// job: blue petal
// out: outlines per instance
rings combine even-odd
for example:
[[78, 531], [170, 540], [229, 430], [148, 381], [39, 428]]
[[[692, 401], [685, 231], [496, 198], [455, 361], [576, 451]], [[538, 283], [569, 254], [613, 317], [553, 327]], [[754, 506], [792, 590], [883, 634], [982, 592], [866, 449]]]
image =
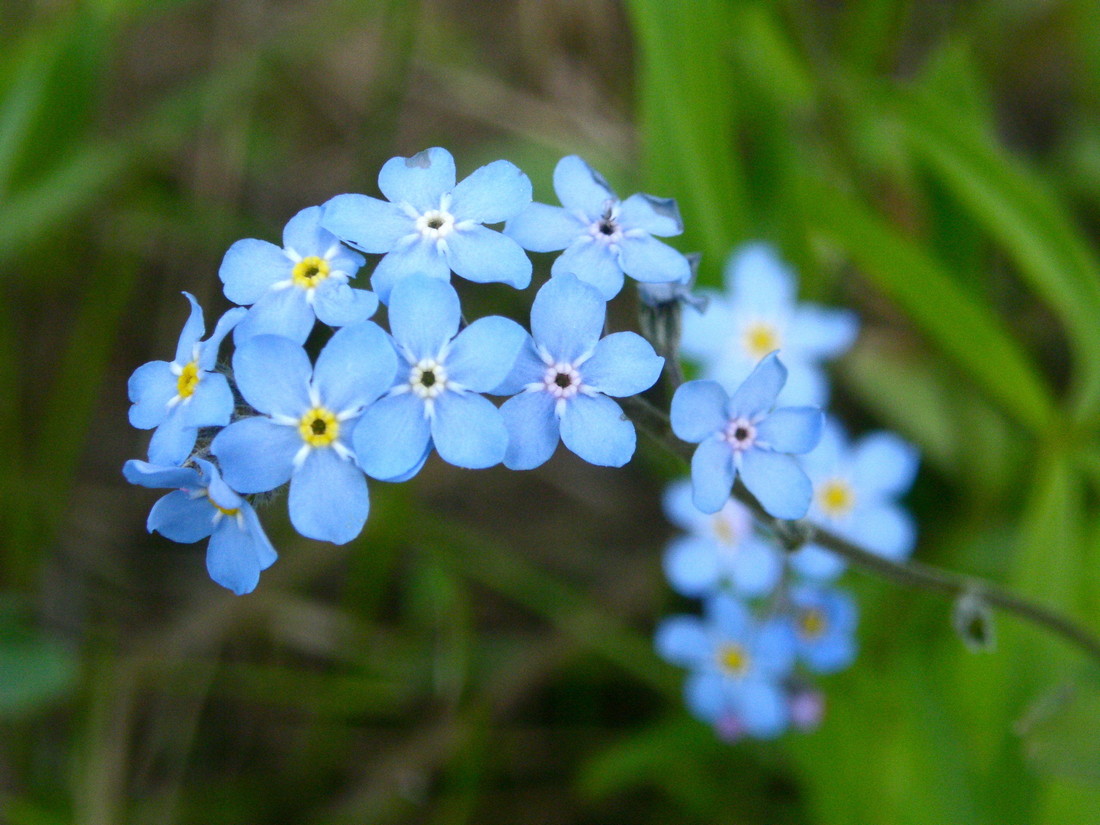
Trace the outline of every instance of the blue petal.
[[436, 399], [434, 416], [431, 420], [431, 433], [436, 449], [443, 460], [455, 466], [473, 469], [481, 469], [501, 463], [508, 445], [509, 434], [500, 412], [491, 402], [479, 395], [472, 393], [445, 392]]
[[322, 323], [335, 327], [341, 327], [357, 323], [369, 319], [377, 309], [379, 302], [377, 297], [373, 292], [349, 287], [346, 283], [334, 283], [330, 286], [324, 284], [316, 289], [313, 307], [317, 317]]
[[290, 278], [294, 264], [281, 248], [266, 241], [255, 239], [237, 240], [227, 251], [219, 268], [219, 277], [223, 283], [225, 296], [236, 305], [252, 305], [276, 283]]
[[732, 580], [738, 595], [749, 598], [764, 596], [772, 592], [781, 578], [784, 567], [784, 561], [778, 550], [765, 542], [751, 538], [747, 538], [735, 549], [733, 558], [729, 564], [728, 575]]
[[128, 396], [133, 404], [129, 410], [129, 420], [132, 426], [139, 429], [149, 429], [159, 426], [169, 414], [168, 402], [178, 394], [178, 377], [172, 372], [170, 363], [164, 361], [152, 361], [138, 367], [131, 376], [128, 382]]
[[900, 507], [890, 504], [884, 504], [879, 506], [860, 509], [847, 527], [837, 529], [847, 537], [879, 555], [895, 561], [905, 560], [911, 553], [916, 541], [916, 530], [912, 519], [906, 511]]
[[448, 282], [416, 273], [404, 278], [394, 286], [389, 299], [389, 322], [392, 335], [404, 355], [413, 364], [425, 358], [436, 358], [445, 343], [451, 340], [458, 331], [461, 315], [459, 298], [454, 288]]
[[739, 715], [747, 733], [759, 738], [773, 738], [781, 734], [787, 727], [789, 720], [789, 713], [785, 695], [781, 688], [773, 682], [762, 679], [752, 679], [743, 683], [738, 692]]
[[620, 243], [620, 251], [619, 264], [625, 273], [638, 281], [650, 283], [686, 282], [691, 276], [690, 263], [685, 255], [672, 247], [649, 236], [624, 238]]
[[796, 293], [796, 280], [788, 267], [781, 261], [772, 247], [766, 244], [757, 243], [741, 246], [728, 260], [725, 270], [725, 280], [728, 292], [735, 296], [735, 302], [741, 307], [752, 310], [754, 314], [772, 317], [785, 315], [795, 303]]
[[459, 333], [452, 343], [445, 362], [448, 378], [475, 392], [492, 392], [509, 376], [525, 343], [530, 340], [526, 330], [510, 319], [498, 316], [488, 316], [476, 320]]
[[711, 658], [713, 651], [709, 635], [700, 620], [693, 616], [680, 615], [667, 618], [658, 625], [655, 635], [655, 649], [659, 656], [671, 663], [687, 668], [697, 668]]
[[602, 215], [610, 201], [615, 201], [615, 195], [603, 177], [578, 156], [571, 155], [562, 158], [556, 166], [553, 176], [553, 184], [560, 201], [565, 208], [582, 213], [590, 219], [595, 219]]
[[819, 673], [826, 674], [838, 672], [850, 666], [854, 660], [857, 652], [855, 641], [852, 637], [845, 635], [836, 635], [820, 639], [817, 643], [806, 647], [802, 652], [804, 661], [811, 670]]
[[190, 293], [182, 292], [191, 305], [191, 313], [181, 332], [177, 345], [175, 363], [182, 366], [191, 362], [194, 357], [195, 346], [202, 337], [205, 329], [202, 309], [194, 297]]
[[586, 232], [587, 224], [573, 213], [563, 208], [541, 203], [531, 203], [517, 215], [508, 221], [503, 233], [514, 240], [525, 249], [536, 252], [546, 252], [562, 250], [571, 245], [578, 237]]
[[381, 302], [388, 305], [390, 293], [395, 284], [407, 276], [418, 273], [445, 281], [450, 280], [450, 267], [445, 256], [439, 251], [435, 243], [427, 242], [418, 238], [411, 242], [401, 244], [383, 257], [374, 270], [371, 277], [371, 286]]
[[183, 463], [189, 456], [197, 439], [198, 427], [188, 426], [177, 408], [154, 432], [148, 450], [150, 463], [165, 465], [177, 465]]
[[764, 621], [758, 626], [751, 653], [755, 656], [757, 671], [779, 678], [786, 676], [794, 665], [797, 646], [796, 636], [787, 616]]
[[624, 283], [624, 277], [618, 256], [608, 245], [594, 240], [589, 235], [584, 235], [575, 241], [554, 261], [551, 271], [554, 278], [571, 274], [596, 288], [603, 299], [607, 301], [616, 296], [621, 290]]
[[505, 379], [488, 392], [495, 395], [514, 395], [523, 391], [528, 384], [542, 381], [547, 367], [536, 351], [534, 342], [530, 335], [526, 335], [512, 367]]
[[830, 390], [828, 377], [821, 368], [809, 362], [803, 361], [791, 362], [786, 356], [792, 350], [784, 350], [783, 355], [785, 364], [788, 368], [788, 375], [786, 383], [775, 401], [778, 406], [809, 406], [822, 407], [828, 404]]
[[514, 470], [532, 469], [546, 462], [553, 454], [559, 440], [559, 423], [554, 411], [554, 400], [547, 392], [538, 391], [521, 393], [506, 401], [500, 409], [509, 433], [509, 443], [504, 459], [505, 466]]
[[148, 488], [182, 488], [194, 490], [202, 487], [202, 480], [198, 472], [194, 468], [160, 465], [138, 460], [128, 460], [123, 467], [123, 475], [130, 483]]
[[698, 718], [711, 724], [730, 713], [725, 691], [725, 678], [717, 671], [709, 671], [693, 672], [684, 683], [685, 702], [688, 709]]
[[768, 412], [773, 408], [776, 399], [786, 380], [787, 371], [774, 352], [763, 358], [732, 396], [727, 407], [727, 412], [730, 419], [741, 417], [755, 418], [760, 415]]
[[205, 459], [196, 458], [195, 463], [202, 469], [207, 488], [206, 492], [213, 505], [223, 510], [240, 509], [245, 503], [244, 499], [227, 485], [222, 479], [216, 466]]
[[532, 304], [531, 317], [531, 329], [536, 344], [549, 352], [554, 359], [571, 363], [580, 357], [593, 351], [601, 335], [606, 315], [606, 303], [595, 288], [569, 275], [552, 278], [540, 288]]
[[589, 396], [580, 394], [568, 401], [560, 423], [561, 438], [566, 447], [587, 462], [601, 466], [620, 467], [626, 464], [634, 454], [636, 443], [636, 433], [633, 425], [626, 417], [619, 405], [605, 396], [599, 395]]
[[308, 390], [312, 367], [303, 348], [289, 338], [273, 335], [262, 335], [238, 344], [232, 360], [236, 385], [246, 401], [259, 412], [269, 415], [280, 415], [298, 418], [311, 407]]
[[683, 223], [676, 201], [672, 199], [659, 198], [645, 194], [636, 194], [629, 197], [621, 203], [619, 213], [619, 224], [625, 229], [640, 229], [649, 234], [664, 237], [678, 235], [683, 231]]
[[236, 307], [224, 313], [219, 319], [212, 334], [201, 346], [201, 351], [198, 364], [201, 369], [207, 371], [213, 370], [216, 365], [221, 344], [224, 339], [247, 315], [249, 311], [241, 307]]
[[735, 473], [731, 450], [727, 443], [713, 438], [709, 438], [702, 441], [693, 454], [691, 470], [693, 489], [693, 500], [697, 508], [704, 513], [715, 513], [722, 509], [731, 494]]
[[306, 537], [341, 544], [347, 543], [358, 536], [364, 526], [369, 510], [368, 488], [364, 475], [353, 462], [341, 459], [331, 448], [313, 449], [291, 480], [288, 505], [291, 521], [297, 531]]
[[505, 283], [519, 289], [524, 289], [530, 284], [532, 269], [531, 261], [521, 247], [512, 239], [479, 224], [453, 232], [447, 239], [447, 261], [452, 270], [458, 275], [468, 280], [479, 283]]
[[398, 205], [360, 194], [342, 194], [334, 197], [324, 204], [321, 226], [345, 242], [364, 252], [377, 254], [389, 252], [405, 237], [416, 232], [415, 220]]
[[863, 437], [853, 449], [853, 480], [859, 491], [876, 496], [895, 497], [904, 494], [911, 487], [919, 465], [919, 453], [916, 448], [893, 433], [885, 432], [876, 432]]
[[312, 385], [321, 397], [322, 403], [336, 413], [340, 413], [366, 406], [387, 391], [393, 384], [398, 362], [387, 335], [378, 325], [369, 320], [338, 330], [319, 354], [314, 370]]
[[749, 449], [742, 454], [741, 476], [745, 485], [768, 513], [779, 519], [796, 520], [805, 516], [812, 499], [812, 484], [795, 459], [791, 456], [758, 449]]
[[819, 409], [812, 407], [786, 407], [775, 410], [756, 425], [758, 441], [776, 452], [782, 453], [799, 454], [810, 452], [819, 443], [824, 417]]
[[859, 323], [856, 314], [847, 310], [831, 309], [811, 304], [801, 304], [795, 308], [788, 332], [788, 346], [798, 351], [802, 356], [816, 360], [829, 359], [839, 356], [849, 349], [858, 335]]
[[192, 497], [189, 493], [177, 490], [162, 497], [153, 506], [147, 520], [147, 529], [151, 532], [156, 531], [168, 539], [181, 543], [193, 543], [210, 535], [214, 528], [213, 519], [216, 511], [205, 497]]
[[423, 402], [410, 392], [383, 398], [368, 407], [357, 423], [352, 437], [356, 456], [360, 466], [371, 477], [386, 480], [401, 477], [420, 462], [430, 442], [430, 425], [424, 413]]
[[680, 594], [690, 597], [700, 597], [708, 595], [716, 589], [719, 581], [719, 568], [717, 548], [713, 542], [693, 536], [683, 536], [671, 541], [664, 555], [664, 570], [671, 586]]
[[652, 387], [659, 377], [663, 368], [664, 359], [656, 354], [648, 341], [633, 332], [622, 332], [609, 335], [599, 341], [591, 358], [582, 367], [583, 383], [604, 394], [617, 397], [624, 397], [634, 395]]
[[495, 224], [510, 219], [532, 202], [532, 186], [528, 176], [513, 164], [505, 160], [498, 160], [478, 169], [454, 187], [450, 210], [456, 221], [471, 220], [481, 224]]
[[407, 158], [401, 157], [390, 158], [383, 166], [379, 174], [379, 188], [389, 201], [396, 203], [407, 202], [420, 212], [439, 208], [442, 195], [455, 189], [456, 172], [453, 157], [446, 149], [434, 147]]
[[207, 549], [206, 562], [208, 573], [213, 581], [238, 595], [242, 595], [253, 591], [258, 583], [261, 570], [253, 537], [247, 528], [242, 529], [233, 516], [222, 519], [213, 532]]
[[720, 592], [706, 601], [704, 608], [707, 623], [726, 641], [744, 644], [753, 627], [753, 616], [743, 602], [725, 592]]
[[689, 478], [682, 478], [671, 483], [666, 489], [662, 499], [662, 503], [665, 514], [672, 523], [684, 530], [695, 533], [700, 533], [710, 529], [711, 519], [696, 508], [692, 500], [691, 483]]
[[179, 406], [178, 411], [184, 425], [192, 427], [223, 426], [229, 423], [234, 407], [234, 399], [226, 377], [219, 373], [205, 373], [190, 398]]
[[313, 329], [315, 316], [304, 291], [296, 285], [284, 288], [269, 291], [258, 299], [234, 330], [234, 342], [239, 348], [244, 342], [261, 335], [278, 335], [298, 344], [303, 344]]
[[670, 421], [673, 432], [681, 439], [690, 443], [698, 443], [725, 429], [728, 421], [726, 411], [729, 398], [722, 386], [713, 381], [698, 380], [685, 382], [675, 391], [670, 408]]
[[317, 256], [323, 258], [337, 240], [332, 233], [320, 227], [323, 210], [321, 206], [312, 206], [301, 210], [288, 221], [283, 230], [283, 245], [285, 249], [294, 251], [301, 257]]
[[303, 443], [296, 427], [277, 425], [263, 417], [251, 417], [234, 422], [218, 433], [211, 445], [211, 451], [218, 458], [224, 480], [232, 489], [245, 494], [264, 492], [274, 489], [289, 480], [293, 471], [293, 459]]
[[803, 546], [789, 556], [789, 562], [792, 568], [800, 575], [815, 580], [821, 581], [834, 579], [847, 568], [843, 559], [819, 545], [811, 543]]
[[257, 559], [261, 570], [267, 569], [277, 560], [278, 555], [267, 536], [254, 510], [248, 503], [244, 502], [241, 509], [254, 543]]

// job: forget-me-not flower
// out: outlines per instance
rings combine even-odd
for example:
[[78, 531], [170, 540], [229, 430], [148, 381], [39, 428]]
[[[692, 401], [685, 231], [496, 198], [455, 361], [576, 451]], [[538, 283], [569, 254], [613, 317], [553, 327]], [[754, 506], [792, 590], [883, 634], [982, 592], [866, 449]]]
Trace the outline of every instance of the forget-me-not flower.
[[213, 464], [203, 459], [194, 459], [198, 468], [163, 466], [133, 460], [126, 462], [122, 471], [129, 482], [149, 488], [177, 488], [155, 502], [148, 517], [147, 530], [155, 531], [176, 542], [191, 543], [209, 537], [206, 561], [209, 574], [215, 582], [239, 595], [251, 592], [258, 583], [260, 572], [273, 564], [278, 556], [267, 537], [252, 506], [224, 482]]
[[731, 397], [718, 382], [706, 380], [689, 381], [678, 388], [672, 399], [670, 419], [674, 433], [683, 440], [699, 444], [693, 455], [691, 471], [694, 504], [705, 513], [718, 513], [730, 496], [735, 478], [739, 474], [748, 490], [773, 517], [784, 519], [799, 519], [805, 515], [811, 503], [812, 487], [809, 479], [793, 455], [807, 453], [818, 443], [822, 427], [823, 413], [814, 407], [788, 407], [772, 409], [786, 379], [786, 369], [773, 352], [762, 360]]
[[482, 225], [500, 223], [514, 216], [532, 200], [531, 180], [511, 162], [498, 160], [478, 169], [457, 185], [454, 158], [444, 148], [434, 147], [408, 158], [395, 156], [384, 164], [377, 180], [386, 201], [359, 194], [341, 194], [325, 203], [322, 225], [353, 247], [368, 253], [385, 253], [372, 275], [372, 285], [380, 300], [388, 304], [390, 292], [399, 279], [417, 272], [448, 281], [450, 272], [477, 283], [502, 282], [522, 289], [529, 285], [533, 266], [517, 242]]
[[529, 251], [544, 252], [565, 250], [552, 265], [552, 276], [571, 273], [596, 287], [606, 301], [622, 290], [625, 274], [641, 282], [687, 282], [691, 275], [689, 261], [682, 253], [655, 238], [679, 235], [684, 229], [675, 201], [638, 193], [621, 202], [603, 177], [578, 156], [570, 155], [561, 159], [554, 170], [553, 185], [562, 207], [534, 202], [507, 223], [505, 233]]
[[607, 305], [595, 288], [570, 275], [550, 279], [538, 292], [531, 307], [531, 337], [527, 338], [507, 379], [494, 391], [498, 394], [516, 394], [500, 407], [510, 434], [504, 465], [512, 469], [533, 469], [551, 458], [559, 439], [574, 453], [594, 465], [623, 466], [634, 454], [636, 439], [634, 427], [611, 397], [631, 396], [652, 387], [660, 375], [664, 361], [642, 337], [632, 332], [619, 332], [601, 338]]
[[201, 341], [205, 329], [202, 309], [191, 294], [183, 292], [191, 305], [191, 313], [179, 337], [174, 362], [152, 361], [140, 366], [129, 379], [128, 390], [132, 405], [129, 411], [130, 424], [139, 429], [155, 429], [148, 451], [150, 462], [160, 465], [178, 465], [186, 460], [195, 444], [200, 427], [227, 425], [233, 410], [233, 395], [225, 376], [214, 371], [221, 342], [246, 313], [242, 308], [231, 309], [221, 317], [209, 339]]
[[389, 319], [392, 336], [399, 358], [397, 381], [387, 394], [366, 409], [353, 437], [358, 462], [367, 474], [378, 479], [406, 478], [423, 463], [423, 457], [433, 444], [443, 460], [460, 467], [480, 469], [500, 463], [508, 446], [508, 431], [498, 408], [478, 393], [490, 392], [507, 377], [528, 334], [514, 321], [496, 315], [477, 319], [459, 333], [461, 314], [459, 296], [448, 282], [418, 274], [399, 280], [390, 294]]
[[755, 243], [736, 249], [725, 266], [725, 293], [704, 292], [710, 299], [704, 312], [684, 314], [681, 347], [684, 356], [701, 364], [701, 377], [714, 380], [726, 386], [734, 386], [743, 381], [765, 355], [780, 349], [790, 376], [778, 401], [784, 405], [825, 405], [829, 394], [827, 379], [821, 368], [822, 362], [840, 355], [850, 347], [858, 333], [858, 322], [853, 312], [796, 301], [797, 284], [795, 276], [767, 244]]
[[364, 257], [342, 245], [337, 237], [320, 226], [321, 208], [315, 206], [300, 211], [284, 227], [282, 248], [263, 240], [245, 239], [235, 242], [224, 256], [219, 273], [226, 297], [239, 305], [251, 305], [249, 313], [235, 330], [234, 339], [238, 343], [260, 334], [282, 335], [298, 343], [304, 343], [317, 319], [335, 328], [367, 320], [377, 308], [378, 298], [370, 291], [351, 288], [348, 283], [364, 262]]
[[833, 673], [848, 667], [856, 656], [855, 630], [857, 617], [855, 603], [847, 593], [834, 589], [819, 588], [807, 585], [798, 585], [789, 592], [791, 616], [798, 656], [811, 670], [821, 673]]
[[269, 491], [290, 480], [289, 511], [292, 524], [303, 536], [344, 544], [359, 535], [370, 509], [366, 479], [357, 465], [351, 445], [354, 428], [365, 407], [392, 386], [398, 362], [386, 333], [373, 322], [368, 321], [338, 329], [312, 366], [304, 348], [287, 338], [270, 335], [255, 336], [238, 346], [233, 358], [234, 375], [243, 398], [262, 415], [237, 420], [217, 434], [210, 447], [231, 487], [245, 494]]

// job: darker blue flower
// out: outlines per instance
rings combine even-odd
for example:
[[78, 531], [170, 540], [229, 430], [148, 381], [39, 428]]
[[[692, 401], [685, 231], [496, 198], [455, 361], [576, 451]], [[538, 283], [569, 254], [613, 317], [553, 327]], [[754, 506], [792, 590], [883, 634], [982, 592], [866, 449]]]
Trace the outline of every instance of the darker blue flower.
[[820, 673], [833, 673], [848, 667], [856, 656], [855, 632], [857, 617], [855, 603], [847, 593], [836, 589], [819, 588], [807, 585], [801, 585], [790, 589], [790, 610], [798, 655], [810, 669]]

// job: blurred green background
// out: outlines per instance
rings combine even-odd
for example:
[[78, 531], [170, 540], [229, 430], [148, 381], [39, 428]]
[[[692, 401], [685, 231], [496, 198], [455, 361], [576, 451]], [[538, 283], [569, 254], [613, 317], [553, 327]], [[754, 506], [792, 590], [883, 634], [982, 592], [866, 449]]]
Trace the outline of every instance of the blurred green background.
[[[662, 580], [660, 489], [674, 467], [650, 444], [622, 471], [597, 469], [563, 454], [535, 473], [461, 472], [433, 459], [411, 484], [372, 484], [373, 513], [360, 540], [338, 548], [295, 537], [280, 503], [263, 514], [281, 557], [251, 596], [236, 599], [206, 578], [202, 545], [178, 546], [143, 531], [156, 492], [127, 487], [119, 467], [144, 453], [148, 436], [127, 426], [126, 378], [140, 362], [171, 356], [191, 290], [213, 318], [226, 307], [216, 272], [223, 252], [238, 237], [275, 239], [295, 211], [347, 190], [372, 194], [384, 160], [441, 144], [456, 154], [460, 177], [500, 156], [519, 164], [535, 181], [536, 200], [553, 201], [549, 175], [560, 155], [581, 153], [624, 195], [639, 190], [678, 198], [688, 227], [678, 248], [703, 252], [702, 282], [716, 284], [730, 246], [753, 237], [774, 241], [803, 276], [803, 296], [858, 309], [865, 325], [857, 348], [836, 367], [835, 408], [855, 430], [889, 426], [919, 445], [926, 460], [910, 502], [920, 523], [919, 559], [998, 580], [1100, 629], [1100, 6], [1092, 0], [854, 0], [850, 2], [351, 0], [0, 0], [0, 821], [9, 825], [479, 823], [1100, 823], [1100, 681], [1081, 655], [1015, 620], [1000, 620], [996, 652], [970, 655], [951, 633], [948, 602], [849, 573], [863, 610], [858, 664], [823, 681], [828, 711], [819, 732], [725, 746], [681, 707], [679, 672], [656, 659], [649, 640], [658, 617], [694, 607], [671, 596]], [[466, 301], [524, 320], [532, 292], [461, 286]], [[550, 256], [536, 256], [537, 278], [547, 275]]]

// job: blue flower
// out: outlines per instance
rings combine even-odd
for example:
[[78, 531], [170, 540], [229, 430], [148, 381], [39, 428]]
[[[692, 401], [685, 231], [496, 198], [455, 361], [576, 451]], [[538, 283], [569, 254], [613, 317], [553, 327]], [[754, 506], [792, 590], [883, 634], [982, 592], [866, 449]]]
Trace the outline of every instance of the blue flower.
[[480, 318], [459, 332], [461, 313], [458, 295], [449, 283], [416, 273], [396, 283], [390, 295], [389, 320], [400, 364], [395, 386], [365, 411], [353, 439], [358, 462], [368, 475], [381, 479], [406, 478], [416, 472], [433, 444], [445, 461], [461, 468], [485, 468], [496, 464], [504, 458], [509, 434], [499, 410], [479, 393], [491, 391], [507, 377], [526, 338], [526, 331], [512, 320], [497, 316]]
[[820, 410], [810, 407], [773, 408], [786, 379], [786, 370], [774, 352], [765, 357], [731, 397], [717, 382], [706, 380], [690, 381], [678, 388], [671, 402], [671, 423], [674, 433], [683, 440], [700, 444], [693, 455], [691, 472], [694, 504], [705, 513], [718, 513], [729, 497], [737, 474], [768, 513], [780, 519], [799, 519], [805, 515], [811, 502], [812, 488], [810, 481], [792, 454], [806, 453], [816, 445], [820, 437], [823, 416]]
[[205, 332], [203, 313], [194, 296], [184, 292], [191, 305], [191, 314], [180, 335], [174, 362], [155, 361], [144, 364], [133, 373], [128, 384], [129, 399], [132, 403], [129, 413], [130, 424], [139, 429], [155, 429], [149, 448], [149, 459], [153, 464], [178, 465], [187, 459], [195, 443], [199, 427], [227, 425], [233, 410], [233, 397], [226, 376], [213, 372], [222, 340], [244, 316], [245, 310], [238, 308], [228, 311], [219, 320], [212, 335], [204, 342], [200, 340]]
[[533, 266], [517, 242], [483, 226], [509, 220], [531, 201], [531, 183], [527, 176], [510, 162], [499, 160], [480, 168], [456, 186], [455, 162], [447, 150], [435, 147], [408, 158], [394, 157], [384, 164], [379, 175], [379, 188], [389, 202], [358, 194], [337, 195], [325, 204], [322, 225], [351, 245], [367, 253], [386, 253], [372, 274], [372, 285], [381, 300], [388, 304], [391, 289], [401, 278], [417, 272], [448, 281], [450, 272], [477, 283], [502, 282], [521, 289], [529, 285]]
[[146, 528], [151, 532], [156, 531], [172, 541], [191, 543], [209, 537], [206, 561], [209, 574], [215, 582], [239, 595], [251, 592], [258, 583], [260, 572], [273, 564], [277, 554], [264, 532], [255, 512], [249, 503], [226, 485], [213, 464], [202, 459], [194, 459], [198, 468], [162, 466], [141, 461], [127, 461], [123, 468], [124, 475], [131, 483], [150, 488], [178, 488], [156, 501], [149, 515]]
[[236, 329], [234, 336], [236, 344], [260, 334], [280, 335], [303, 344], [313, 328], [315, 318], [335, 328], [367, 320], [377, 308], [378, 300], [372, 292], [350, 288], [348, 283], [365, 261], [361, 255], [342, 246], [337, 237], [320, 226], [321, 207], [310, 207], [297, 213], [284, 228], [282, 248], [263, 240], [246, 239], [235, 242], [225, 254], [219, 273], [226, 297], [238, 304], [252, 306], [247, 316]]
[[688, 533], [670, 541], [664, 557], [664, 569], [672, 587], [684, 596], [697, 597], [710, 595], [728, 583], [739, 597], [754, 597], [768, 594], [775, 588], [783, 571], [784, 560], [780, 550], [755, 534], [753, 517], [746, 507], [731, 497], [715, 515], [705, 515], [693, 504], [690, 480], [681, 479], [668, 486], [664, 496], [664, 509], [670, 520]]
[[797, 280], [769, 245], [757, 243], [741, 247], [732, 254], [725, 268], [726, 294], [705, 293], [711, 300], [703, 313], [684, 313], [681, 347], [685, 357], [700, 362], [702, 369], [701, 377], [714, 380], [726, 386], [735, 386], [746, 378], [762, 357], [780, 348], [790, 377], [778, 401], [785, 405], [825, 405], [829, 394], [828, 382], [821, 368], [822, 362], [840, 355], [850, 347], [859, 331], [854, 313], [796, 301]]
[[626, 397], [651, 388], [661, 373], [664, 361], [642, 337], [632, 332], [619, 332], [601, 338], [607, 305], [595, 288], [569, 275], [550, 279], [539, 291], [532, 304], [531, 325], [533, 336], [526, 339], [510, 375], [495, 392], [499, 394], [517, 394], [500, 407], [510, 434], [504, 465], [512, 469], [532, 469], [550, 459], [559, 440], [582, 459], [601, 466], [622, 466], [632, 457], [636, 442], [635, 429], [617, 404], [606, 396]]
[[[813, 498], [808, 517], [830, 530], [882, 556], [895, 561], [906, 560], [915, 545], [916, 531], [912, 518], [895, 500], [911, 487], [919, 464], [919, 454], [915, 447], [890, 432], [869, 433], [850, 447], [841, 426], [830, 418], [825, 425], [819, 445], [803, 459], [803, 466], [812, 482]], [[791, 565], [800, 574], [816, 579], [831, 579], [843, 571], [845, 565], [841, 559], [824, 548], [811, 542], [788, 557]]]
[[396, 369], [396, 357], [387, 335], [375, 323], [368, 321], [339, 329], [321, 352], [313, 368], [302, 346], [280, 336], [259, 335], [238, 346], [233, 358], [234, 377], [244, 399], [262, 414], [233, 422], [216, 436], [210, 448], [219, 460], [225, 480], [235, 489], [245, 494], [269, 491], [290, 480], [289, 511], [292, 524], [302, 535], [342, 545], [360, 533], [369, 510], [368, 487], [350, 446], [355, 425], [364, 408], [392, 385]]
[[637, 193], [621, 202], [602, 176], [577, 155], [560, 159], [554, 171], [554, 189], [563, 207], [534, 202], [507, 223], [504, 232], [527, 250], [539, 252], [565, 250], [553, 263], [552, 276], [571, 273], [598, 288], [604, 300], [610, 300], [622, 289], [625, 274], [646, 283], [687, 282], [691, 276], [689, 261], [683, 254], [651, 236], [675, 236], [682, 232], [683, 224], [674, 200]]
[[795, 635], [797, 652], [802, 661], [812, 670], [821, 673], [833, 673], [848, 667], [856, 656], [855, 632], [857, 619], [855, 603], [847, 593], [839, 590], [800, 585], [791, 589], [790, 596], [791, 617]]
[[753, 736], [769, 739], [782, 733], [789, 723], [789, 708], [783, 682], [793, 667], [795, 647], [789, 624], [779, 620], [758, 622], [743, 604], [727, 594], [718, 594], [705, 601], [705, 619], [684, 615], [667, 618], [657, 629], [655, 642], [658, 653], [668, 661], [691, 671], [685, 685], [685, 703], [694, 715], [722, 731], [741, 730]]

